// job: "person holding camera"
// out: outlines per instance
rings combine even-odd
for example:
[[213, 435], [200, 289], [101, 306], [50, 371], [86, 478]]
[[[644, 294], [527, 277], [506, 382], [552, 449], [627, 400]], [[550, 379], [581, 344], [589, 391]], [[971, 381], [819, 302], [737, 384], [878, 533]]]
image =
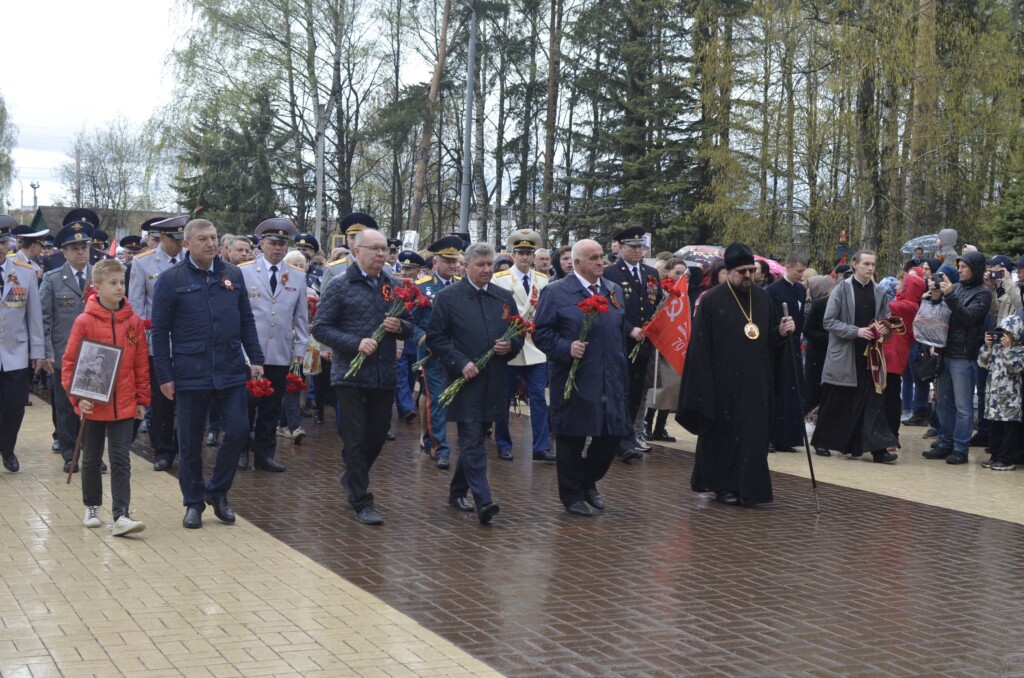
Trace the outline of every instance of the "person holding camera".
[[987, 374], [986, 398], [983, 403], [985, 416], [991, 423], [991, 457], [981, 465], [996, 471], [1014, 471], [1022, 412], [1021, 408], [1022, 388], [1021, 376], [1024, 371], [1024, 321], [1016, 315], [1011, 315], [1000, 321], [997, 331], [986, 332], [984, 343], [979, 353], [978, 364]]

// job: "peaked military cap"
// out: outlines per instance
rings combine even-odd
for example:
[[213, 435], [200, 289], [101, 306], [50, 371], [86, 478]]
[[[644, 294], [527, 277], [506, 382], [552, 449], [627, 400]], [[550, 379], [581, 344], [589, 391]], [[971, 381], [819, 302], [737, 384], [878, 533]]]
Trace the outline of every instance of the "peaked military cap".
[[106, 244], [109, 240], [109, 235], [105, 232], [101, 230], [94, 230], [92, 234], [92, 239], [93, 243], [98, 244]]
[[0, 243], [7, 242], [11, 234], [12, 229], [18, 226], [17, 220], [9, 215], [4, 214], [0, 214]]
[[460, 253], [465, 250], [468, 245], [467, 241], [456, 235], [450, 235], [442, 238], [430, 245], [428, 248], [432, 253], [446, 258], [457, 259]]
[[379, 230], [378, 224], [373, 217], [368, 214], [361, 212], [352, 212], [344, 217], [339, 224], [339, 230], [346, 234], [353, 234], [368, 228], [375, 230]]
[[631, 226], [618, 231], [612, 238], [621, 244], [628, 245], [644, 245], [644, 236], [647, 231], [641, 226]]
[[45, 229], [38, 231], [33, 231], [31, 226], [22, 224], [16, 226], [10, 231], [10, 235], [21, 239], [30, 241], [35, 240], [40, 240], [49, 235], [49, 231]]
[[184, 230], [186, 225], [190, 220], [189, 215], [181, 215], [160, 220], [150, 225], [150, 230], [164, 236], [170, 237], [179, 240], [184, 239]]
[[402, 244], [401, 240], [397, 238], [388, 238], [387, 241], [388, 247], [392, 249], [396, 249], [401, 248]]
[[522, 229], [516, 231], [509, 236], [507, 249], [510, 251], [522, 250], [532, 252], [541, 246], [542, 241], [540, 235], [536, 232], [530, 229]]
[[63, 227], [57, 234], [55, 238], [55, 247], [63, 248], [71, 244], [82, 243], [87, 244], [91, 242], [93, 228], [86, 223], [75, 220], [68, 225]]
[[81, 223], [86, 224], [92, 229], [99, 227], [100, 221], [99, 216], [92, 210], [84, 208], [77, 208], [68, 212], [65, 216], [62, 222], [63, 227], [75, 223]]
[[142, 249], [142, 240], [141, 236], [135, 235], [130, 235], [121, 239], [119, 242], [120, 247], [127, 251], [135, 253]]
[[289, 218], [272, 218], [264, 221], [254, 230], [256, 236], [278, 242], [286, 242], [294, 238], [297, 233], [297, 227]]
[[306, 233], [296, 235], [294, 242], [295, 246], [304, 246], [312, 248], [314, 252], [320, 252], [320, 246], [316, 238], [313, 235]]
[[406, 267], [413, 268], [426, 266], [426, 262], [417, 252], [409, 250], [403, 250], [398, 255], [398, 261], [402, 267]]
[[458, 237], [464, 241], [468, 244], [472, 243], [471, 242], [471, 237], [469, 232], [461, 231], [453, 231], [452, 235]]

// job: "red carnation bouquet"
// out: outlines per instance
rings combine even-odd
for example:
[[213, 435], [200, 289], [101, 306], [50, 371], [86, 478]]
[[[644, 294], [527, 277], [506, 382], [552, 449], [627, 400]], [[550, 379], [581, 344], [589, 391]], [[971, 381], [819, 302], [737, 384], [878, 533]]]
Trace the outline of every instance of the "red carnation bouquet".
[[[381, 285], [381, 291], [385, 301], [390, 301], [391, 305], [385, 316], [398, 318], [418, 308], [425, 308], [430, 306], [429, 300], [411, 280], [403, 280], [399, 286], [393, 289], [390, 284]], [[356, 354], [344, 376], [346, 380], [357, 373], [365, 361], [367, 356], [361, 352]], [[370, 338], [377, 342], [381, 341], [385, 334], [383, 323], [375, 329]]]
[[[516, 315], [508, 319], [509, 326], [498, 341], [508, 341], [517, 335], [525, 336], [534, 332], [536, 327], [533, 323], [526, 321], [522, 316]], [[451, 405], [459, 391], [464, 387], [468, 380], [464, 376], [460, 376], [450, 384], [439, 396], [439, 401], [445, 406]], [[495, 354], [493, 347], [482, 356], [474, 362], [477, 368], [482, 371]]]
[[[578, 308], [583, 312], [583, 319], [582, 326], [578, 341], [585, 342], [594, 320], [598, 314], [606, 314], [609, 310], [608, 299], [604, 296], [594, 294], [578, 304]], [[563, 394], [563, 399], [568, 400], [571, 396], [574, 385], [576, 373], [581, 362], [581, 358], [574, 358], [572, 363]]]
[[273, 395], [274, 389], [269, 380], [261, 374], [246, 382], [246, 388], [250, 396], [254, 398], [261, 398]]
[[310, 294], [307, 298], [307, 304], [308, 316], [310, 323], [314, 320], [317, 310], [319, 301], [317, 297]]
[[[661, 280], [660, 285], [664, 293], [649, 322], [654, 320], [667, 302], [673, 297], [681, 296], [681, 292], [676, 288], [678, 280], [670, 276]], [[629, 362], [635, 362], [641, 347], [647, 339], [644, 336], [640, 341], [636, 343], [629, 356]]]
[[301, 363], [293, 362], [289, 372], [286, 376], [286, 380], [287, 392], [290, 393], [300, 392], [308, 388], [301, 373]]

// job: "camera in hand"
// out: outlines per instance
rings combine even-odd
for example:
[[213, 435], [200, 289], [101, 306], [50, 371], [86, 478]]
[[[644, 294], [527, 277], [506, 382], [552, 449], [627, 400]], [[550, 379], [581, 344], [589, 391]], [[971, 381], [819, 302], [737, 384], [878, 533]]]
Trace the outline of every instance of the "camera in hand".
[[933, 276], [936, 282], [936, 284], [941, 284], [945, 279], [945, 274], [941, 272], [936, 272]]
[[1004, 276], [1004, 270], [993, 270], [989, 272], [991, 279], [1002, 279]]

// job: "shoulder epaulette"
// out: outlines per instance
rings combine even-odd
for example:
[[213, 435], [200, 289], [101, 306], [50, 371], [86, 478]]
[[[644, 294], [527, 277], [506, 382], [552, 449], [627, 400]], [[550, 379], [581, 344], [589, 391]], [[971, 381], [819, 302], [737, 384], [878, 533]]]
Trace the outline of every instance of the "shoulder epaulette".
[[243, 262], [237, 265], [238, 267], [242, 267], [251, 265], [256, 263], [254, 259], [249, 261]]
[[508, 269], [495, 273], [493, 277], [497, 278], [511, 275], [511, 269]]
[[415, 281], [415, 284], [418, 285], [423, 284], [432, 280], [432, 276], [425, 276]]
[[14, 264], [30, 270], [34, 270], [34, 269], [31, 265], [16, 259], [11, 259]]
[[328, 267], [332, 267], [343, 263], [348, 263], [348, 257], [332, 262], [328, 263], [327, 265]]
[[534, 273], [539, 276], [546, 279], [549, 278], [549, 275], [538, 271], [534, 270]]
[[140, 259], [151, 255], [155, 253], [156, 250], [152, 249], [144, 252], [140, 254], [134, 256], [133, 259]]

